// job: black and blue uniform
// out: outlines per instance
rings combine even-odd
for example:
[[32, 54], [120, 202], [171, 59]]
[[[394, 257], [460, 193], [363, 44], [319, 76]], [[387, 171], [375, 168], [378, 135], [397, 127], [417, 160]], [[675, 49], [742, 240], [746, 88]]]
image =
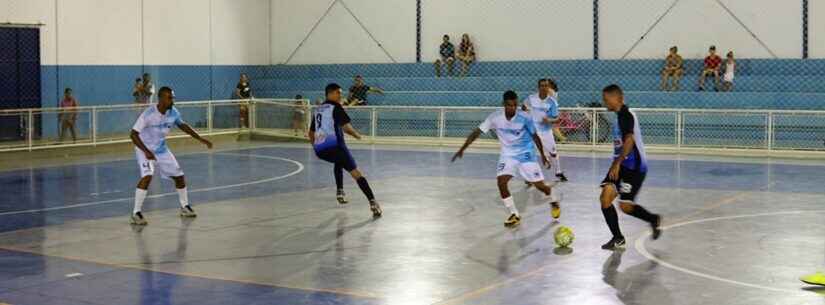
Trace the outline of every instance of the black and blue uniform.
[[636, 115], [625, 105], [617, 112], [617, 121], [612, 127], [612, 132], [614, 140], [614, 158], [618, 158], [622, 152], [625, 136], [632, 134], [634, 141], [634, 146], [631, 152], [625, 159], [621, 161], [618, 181], [615, 181], [606, 176], [601, 185], [604, 186], [614, 184], [620, 196], [620, 201], [633, 202], [643, 184], [648, 168], [647, 160], [641, 131]]
[[316, 155], [321, 159], [339, 166], [349, 172], [357, 168], [357, 166], [352, 156], [345, 143], [342, 127], [352, 121], [344, 109], [340, 104], [330, 101], [326, 101], [314, 111], [310, 129], [315, 133], [315, 139], [313, 146]]

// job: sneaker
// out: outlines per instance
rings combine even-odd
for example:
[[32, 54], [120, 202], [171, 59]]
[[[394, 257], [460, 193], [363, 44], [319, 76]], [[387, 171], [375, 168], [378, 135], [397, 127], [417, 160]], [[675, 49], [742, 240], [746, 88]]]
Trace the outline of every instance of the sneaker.
[[561, 214], [561, 210], [560, 205], [558, 202], [552, 202], [551, 205], [551, 215], [553, 218], [554, 219], [559, 219]]
[[604, 250], [616, 250], [622, 248], [624, 248], [626, 242], [624, 237], [622, 236], [618, 236], [620, 237], [614, 237], [609, 241], [605, 244], [600, 247]]
[[651, 224], [652, 230], [652, 239], [655, 240], [659, 238], [661, 234], [662, 231], [660, 227], [661, 225], [661, 216], [656, 214], [655, 219]]
[[825, 276], [822, 272], [818, 272], [813, 274], [800, 277], [800, 281], [810, 285], [814, 285], [825, 286]]
[[186, 205], [186, 206], [181, 208], [180, 211], [180, 216], [183, 217], [196, 217], [197, 215], [191, 207], [190, 205]]
[[511, 228], [519, 225], [520, 223], [520, 218], [519, 216], [515, 214], [511, 214], [505, 222], [505, 224], [504, 222], [505, 227]]
[[568, 180], [568, 178], [563, 174], [565, 173], [559, 173], [555, 175], [557, 176], [556, 177], [562, 182], [567, 182]]
[[339, 204], [339, 205], [343, 205], [348, 203], [348, 201], [345, 196], [345, 194], [343, 190], [337, 190], [337, 192], [336, 197]]
[[373, 215], [374, 218], [378, 218], [382, 216], [383, 212], [379, 205], [376, 201], [371, 201], [370, 204], [370, 210], [372, 211]]
[[130, 218], [130, 223], [136, 225], [143, 226], [148, 224], [148, 223], [143, 216], [141, 212], [136, 212], [138, 213], [133, 213]]

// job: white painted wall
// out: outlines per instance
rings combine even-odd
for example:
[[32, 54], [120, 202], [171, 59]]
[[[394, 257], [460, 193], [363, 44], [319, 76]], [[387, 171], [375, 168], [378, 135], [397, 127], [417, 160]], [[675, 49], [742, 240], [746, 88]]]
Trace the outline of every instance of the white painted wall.
[[220, 65], [268, 65], [270, 58], [270, 27], [269, 22], [270, 0], [212, 0], [212, 36], [213, 64]]
[[140, 9], [140, 0], [73, 0], [71, 1], [57, 1], [58, 39], [59, 54], [57, 60], [62, 65], [140, 65], [142, 60], [141, 54]]
[[474, 42], [479, 60], [486, 61], [553, 59], [581, 59], [592, 58], [592, 1], [538, 0], [497, 1], [459, 0], [422, 1], [422, 61], [430, 62], [436, 60], [443, 34], [449, 34], [457, 49], [461, 33], [468, 33]]
[[809, 58], [825, 58], [825, 1], [819, 0], [809, 1], [809, 48]]
[[[368, 63], [388, 63], [392, 61], [357, 22], [355, 16], [382, 45], [397, 62], [415, 62], [416, 9], [414, 0], [344, 0], [343, 4], [336, 2], [304, 43], [300, 45], [301, 41], [307, 36], [315, 23], [322, 17], [333, 2], [328, 0], [272, 0], [272, 62], [276, 64], [286, 63], [293, 64]], [[296, 49], [294, 56], [289, 58]], [[349, 8], [352, 14], [344, 6]]]
[[212, 55], [210, 45], [210, 2], [201, 0], [143, 0], [144, 63], [148, 65], [209, 65]]
[[41, 23], [46, 24], [41, 27], [41, 64], [54, 64], [56, 61], [56, 50], [55, 45], [57, 40], [55, 31], [56, 27], [55, 16], [55, 0], [0, 0], [0, 22], [23, 23]]
[[[709, 45], [714, 44], [724, 53], [732, 49], [739, 58], [771, 58], [771, 54], [714, 0], [680, 0], [669, 14], [628, 54], [626, 58], [657, 58], [666, 56], [669, 46], [678, 45], [682, 56], [689, 58], [700, 58], [704, 56]], [[747, 0], [721, 0], [724, 5], [780, 58], [801, 58], [802, 50], [801, 25], [801, 1]], [[600, 0], [600, 26], [599, 30], [600, 46], [600, 57], [604, 59], [620, 59], [645, 32], [667, 9], [674, 1], [634, 0]]]

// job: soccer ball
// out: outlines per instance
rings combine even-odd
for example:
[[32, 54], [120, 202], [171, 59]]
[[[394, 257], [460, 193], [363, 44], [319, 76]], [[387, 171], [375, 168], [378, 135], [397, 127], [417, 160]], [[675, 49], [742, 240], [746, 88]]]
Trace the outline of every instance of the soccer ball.
[[571, 228], [565, 226], [561, 226], [554, 232], [554, 239], [556, 244], [560, 247], [565, 248], [571, 245], [575, 238], [574, 234]]

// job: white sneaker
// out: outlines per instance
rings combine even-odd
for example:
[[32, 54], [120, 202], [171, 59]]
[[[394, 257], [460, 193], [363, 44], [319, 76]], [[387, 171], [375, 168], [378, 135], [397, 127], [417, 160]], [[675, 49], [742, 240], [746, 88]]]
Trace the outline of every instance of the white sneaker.
[[192, 206], [188, 205], [180, 209], [180, 216], [183, 217], [197, 217], [197, 215], [191, 207]]
[[136, 212], [138, 213], [133, 213], [130, 218], [130, 223], [134, 225], [138, 225], [143, 226], [148, 224], [148, 223], [143, 216], [141, 212]]

